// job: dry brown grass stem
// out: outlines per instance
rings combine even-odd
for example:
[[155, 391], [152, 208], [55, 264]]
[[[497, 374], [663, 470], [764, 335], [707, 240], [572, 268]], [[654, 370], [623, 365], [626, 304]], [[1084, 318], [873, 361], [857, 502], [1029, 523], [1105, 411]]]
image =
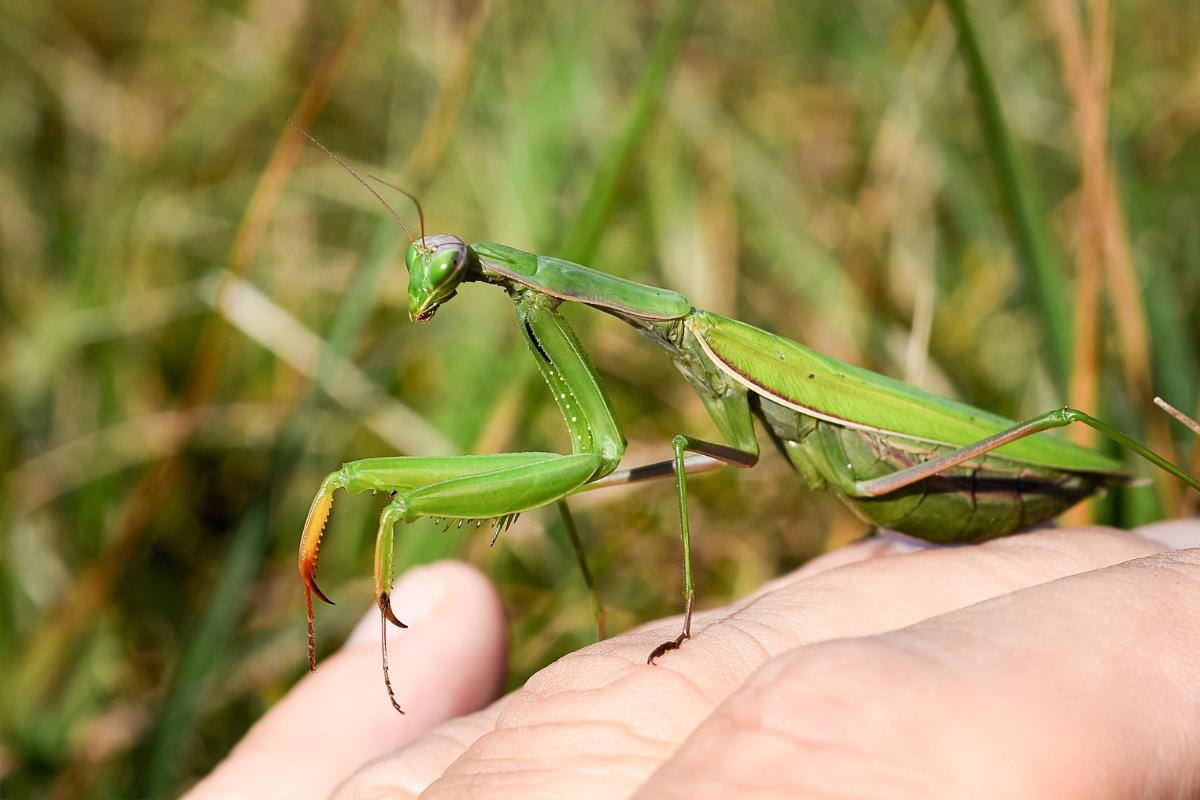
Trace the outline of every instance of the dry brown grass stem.
[[478, 43], [494, 4], [492, 0], [479, 0], [467, 23], [465, 32], [459, 43], [453, 66], [435, 99], [419, 137], [408, 157], [404, 171], [411, 185], [419, 187], [431, 178], [437, 170], [457, 120], [478, 64]]
[[[1190, 467], [1190, 474], [1195, 475], [1200, 475], [1200, 442], [1196, 442], [1193, 446]], [[1192, 493], [1193, 501], [1191, 505], [1191, 513], [1195, 514], [1200, 511], [1200, 498], [1197, 498], [1196, 493]], [[1200, 407], [1194, 412], [1195, 418], [1200, 418]]]
[[[1160, 452], [1171, 453], [1172, 442], [1165, 418], [1153, 412], [1148, 326], [1119, 197], [1115, 190], [1112, 168], [1107, 152], [1108, 93], [1111, 70], [1112, 35], [1108, 0], [1094, 0], [1089, 4], [1087, 42], [1074, 0], [1051, 0], [1045, 7], [1058, 49], [1067, 91], [1071, 99], [1081, 164], [1081, 185], [1076, 237], [1075, 343], [1069, 402], [1079, 408], [1097, 409], [1098, 399], [1101, 282], [1103, 277], [1114, 314], [1126, 384], [1145, 412], [1149, 444]], [[1181, 496], [1177, 485], [1160, 474], [1157, 479], [1171, 511], [1179, 511]], [[1072, 434], [1078, 441], [1091, 439], [1090, 432], [1082, 431]]]
[[[1074, 102], [1074, 119], [1081, 152], [1081, 187], [1075, 232], [1076, 268], [1073, 368], [1069, 390], [1070, 404], [1080, 408], [1095, 409], [1098, 397], [1098, 364], [1099, 312], [1103, 251], [1101, 245], [1104, 183], [1107, 179], [1107, 166], [1104, 154], [1107, 111], [1107, 74], [1101, 75], [1093, 61], [1098, 51], [1086, 46], [1074, 3], [1069, 0], [1051, 0], [1046, 9], [1055, 37], [1066, 84]], [[1093, 443], [1098, 435], [1089, 429], [1081, 428], [1070, 432], [1071, 438], [1082, 444]], [[1100, 9], [1093, 9], [1093, 29], [1099, 28]], [[1099, 51], [1108, 53], [1103, 45]]]
[[[1195, 417], [1190, 417], [1157, 395], [1153, 400], [1154, 404], [1167, 413], [1198, 436], [1200, 436], [1200, 421]], [[1190, 464], [1190, 474], [1195, 475], [1200, 475], [1200, 440], [1192, 446], [1192, 458]], [[1197, 509], [1197, 502], [1193, 500], [1190, 511], [1194, 514]], [[1185, 495], [1189, 495], [1193, 498], [1197, 498], [1197, 493], [1189, 493], [1185, 491]], [[1199, 412], [1196, 417], [1200, 417]]]
[[1200, 422], [1188, 416], [1161, 398], [1156, 396], [1154, 399], [1154, 403], [1196, 434], [1200, 437]]

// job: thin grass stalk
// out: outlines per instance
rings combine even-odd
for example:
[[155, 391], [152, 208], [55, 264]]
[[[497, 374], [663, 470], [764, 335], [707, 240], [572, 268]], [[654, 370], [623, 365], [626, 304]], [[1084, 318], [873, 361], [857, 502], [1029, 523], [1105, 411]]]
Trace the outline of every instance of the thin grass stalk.
[[[1101, 225], [1104, 185], [1107, 175], [1104, 153], [1106, 132], [1107, 80], [1088, 56], [1074, 3], [1069, 0], [1051, 0], [1045, 7], [1055, 38], [1065, 80], [1073, 100], [1073, 116], [1081, 157], [1081, 190], [1077, 211], [1075, 239], [1077, 249], [1075, 271], [1075, 347], [1069, 400], [1077, 408], [1096, 409], [1099, 363], [1099, 310], [1102, 252], [1098, 245], [1103, 236]], [[1070, 433], [1070, 438], [1082, 444], [1096, 442], [1098, 434], [1085, 427]]]
[[[1151, 446], [1159, 452], [1171, 453], [1173, 444], [1166, 418], [1154, 410], [1148, 325], [1107, 150], [1107, 110], [1112, 48], [1108, 0], [1094, 0], [1090, 7], [1087, 45], [1078, 12], [1072, 0], [1053, 0], [1047, 7], [1072, 105], [1081, 162], [1082, 179], [1078, 237], [1080, 242], [1076, 295], [1078, 302], [1076, 356], [1072, 378], [1072, 403], [1081, 408], [1097, 408], [1100, 276], [1107, 278], [1108, 294], [1115, 314], [1125, 380], [1135, 406], [1143, 412]], [[1180, 511], [1181, 494], [1176, 482], [1158, 474], [1155, 479], [1171, 513]], [[1094, 437], [1075, 436], [1077, 440], [1094, 441]]]
[[[295, 167], [305, 143], [303, 138], [288, 126], [281, 125], [281, 135], [250, 200], [234, 239], [226, 266], [230, 277], [243, 277], [261, 248], [263, 236], [283, 189]], [[378, 5], [378, 0], [360, 0], [341, 36], [314, 72], [291, 116], [302, 127], [310, 126], [326, 103], [335, 80], [342, 68], [346, 57], [361, 38]], [[197, 362], [192, 368], [183, 398], [184, 405], [194, 404], [208, 396], [223, 359], [229, 333], [228, 327], [214, 312], [203, 330], [197, 348]]]
[[[1138, 277], [1129, 240], [1123, 207], [1117, 188], [1112, 164], [1106, 153], [1102, 153], [1105, 179], [1102, 184], [1103, 242], [1105, 254], [1105, 273], [1115, 314], [1126, 380], [1134, 394], [1134, 403], [1146, 419], [1147, 438], [1151, 448], [1168, 455], [1175, 448], [1168, 420], [1156, 411], [1153, 401], [1152, 348], [1143, 292]], [[1109, 81], [1112, 39], [1109, 23], [1108, 0], [1097, 0], [1092, 12], [1092, 51], [1098, 80], [1102, 79], [1106, 89]], [[1183, 491], [1179, 483], [1160, 471], [1155, 471], [1155, 479], [1168, 514], [1182, 513]]]
[[676, 0], [656, 37], [648, 62], [642, 74], [633, 105], [619, 133], [612, 142], [595, 176], [579, 212], [564, 238], [559, 253], [564, 259], [582, 263], [591, 261], [600, 238], [607, 225], [624, 179], [630, 169], [656, 111], [700, 0]]
[[1050, 245], [1043, 224], [1044, 216], [1033, 185], [1019, 159], [995, 87], [995, 82], [984, 58], [966, 0], [945, 0], [956, 28], [975, 98], [988, 154], [996, 174], [998, 190], [1015, 239], [1027, 288], [1039, 313], [1038, 317], [1047, 346], [1051, 376], [1059, 392], [1065, 395], [1071, 368], [1072, 338], [1072, 316], [1066, 293], [1066, 273]]
[[[1066, 84], [1072, 97], [1073, 117], [1081, 159], [1081, 186], [1075, 224], [1076, 261], [1075, 268], [1075, 335], [1069, 401], [1076, 408], [1097, 410], [1100, 364], [1100, 302], [1104, 252], [1102, 245], [1103, 197], [1108, 176], [1105, 156], [1107, 117], [1107, 58], [1094, 51], [1089, 58], [1075, 4], [1069, 0], [1052, 0], [1045, 8], [1054, 34]], [[1068, 524], [1083, 524], [1092, 517], [1090, 501], [1070, 509], [1063, 517]], [[1101, 437], [1097, 432], [1081, 426], [1068, 432], [1069, 438], [1082, 445], [1096, 445]]]
[[[1190, 464], [1190, 473], [1195, 476], [1200, 476], [1200, 439], [1192, 443], [1192, 454]], [[1185, 508], [1185, 512], [1189, 511], [1193, 514], [1200, 512], [1200, 493], [1194, 492], [1189, 492], [1188, 495], [1191, 499], [1190, 509]], [[1193, 419], [1200, 419], [1200, 403], [1193, 413]]]
[[458, 51], [449, 74], [436, 96], [421, 132], [406, 161], [404, 172], [413, 191], [418, 191], [436, 174], [457, 121], [469, 88], [477, 72], [480, 40], [495, 4], [492, 0], [479, 0], [464, 28], [465, 32], [458, 45]]

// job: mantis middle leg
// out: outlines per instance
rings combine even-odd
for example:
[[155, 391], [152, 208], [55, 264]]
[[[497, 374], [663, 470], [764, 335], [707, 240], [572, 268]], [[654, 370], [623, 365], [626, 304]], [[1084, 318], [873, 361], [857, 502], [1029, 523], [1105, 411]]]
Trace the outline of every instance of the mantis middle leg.
[[679, 648], [682, 643], [691, 636], [691, 627], [695, 590], [692, 574], [689, 519], [687, 497], [687, 469], [685, 453], [689, 451], [703, 455], [727, 465], [742, 468], [752, 467], [758, 459], [757, 450], [741, 450], [683, 435], [678, 435], [671, 441], [675, 456], [673, 460], [678, 498], [683, 559], [684, 607], [684, 618], [680, 634], [676, 637], [657, 646], [647, 658], [647, 663], [654, 663], [655, 659], [671, 650]]
[[[662, 470], [669, 464], [671, 473], [675, 477], [679, 507], [683, 568], [684, 617], [680, 635], [659, 645], [648, 656], [647, 663], [652, 663], [663, 654], [677, 648], [691, 636], [691, 623], [695, 593], [691, 563], [690, 528], [687, 497], [687, 476], [723, 466], [750, 468], [758, 462], [759, 450], [746, 393], [736, 388], [722, 395], [701, 395], [709, 414], [722, 433], [734, 446], [713, 443], [686, 435], [676, 435], [672, 441], [674, 459], [634, 469], [622, 476], [626, 482], [665, 476]], [[598, 483], [617, 478], [619, 473], [614, 473]]]

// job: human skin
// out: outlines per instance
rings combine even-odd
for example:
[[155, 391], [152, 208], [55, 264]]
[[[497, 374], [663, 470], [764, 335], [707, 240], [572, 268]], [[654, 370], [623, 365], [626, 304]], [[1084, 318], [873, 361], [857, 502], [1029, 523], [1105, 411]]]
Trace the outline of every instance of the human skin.
[[392, 675], [408, 715], [398, 717], [383, 697], [378, 672], [378, 620], [371, 615], [346, 645], [272, 709], [214, 772], [194, 789], [188, 800], [233, 796], [370, 798], [445, 797], [697, 798], [704, 797], [1074, 798], [1189, 797], [1200, 793], [1200, 549], [1200, 521], [1163, 523], [1133, 532], [1096, 528], [1040, 530], [974, 546], [922, 549], [903, 539], [874, 539], [826, 555], [731, 605], [696, 615], [692, 640], [648, 667], [645, 654], [675, 632], [679, 619], [663, 620], [568, 655], [536, 674], [523, 688], [492, 703], [503, 678], [505, 629], [499, 601], [484, 577], [464, 564], [445, 563], [412, 571], [398, 585], [394, 604], [411, 629], [392, 635]]

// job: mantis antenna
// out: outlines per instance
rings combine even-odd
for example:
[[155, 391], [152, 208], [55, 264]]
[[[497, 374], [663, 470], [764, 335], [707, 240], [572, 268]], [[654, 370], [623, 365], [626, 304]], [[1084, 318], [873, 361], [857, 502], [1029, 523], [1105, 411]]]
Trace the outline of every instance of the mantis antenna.
[[422, 205], [417, 197], [411, 193], [373, 174], [368, 174], [369, 177], [379, 183], [399, 192], [409, 198], [415, 205], [419, 215], [421, 238], [425, 239], [425, 224]]
[[[406, 234], [411, 244], [415, 244], [413, 236], [407, 225], [397, 213], [377, 191], [339, 156], [330, 150], [305, 129], [289, 117], [288, 123], [332, 159], [373, 195], [400, 225]], [[424, 237], [423, 213], [417, 202], [418, 211], [422, 219], [422, 240]], [[408, 196], [416, 202], [416, 198], [406, 192], [399, 190]]]

